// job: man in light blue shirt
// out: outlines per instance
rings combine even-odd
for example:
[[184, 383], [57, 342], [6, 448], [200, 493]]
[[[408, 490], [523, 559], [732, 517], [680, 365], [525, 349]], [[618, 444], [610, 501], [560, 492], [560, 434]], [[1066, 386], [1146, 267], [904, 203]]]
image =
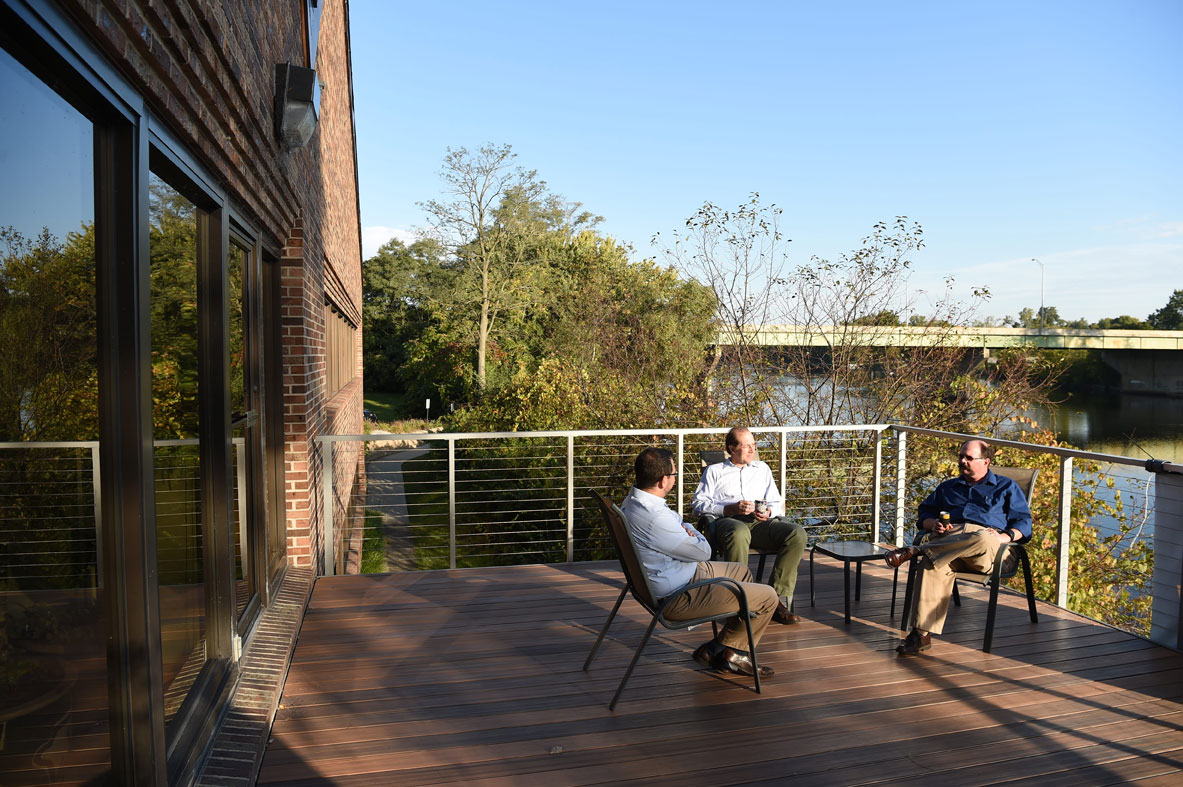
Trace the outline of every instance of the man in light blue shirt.
[[692, 501], [692, 509], [696, 515], [713, 520], [714, 539], [723, 558], [728, 561], [747, 563], [750, 548], [777, 551], [770, 582], [783, 599], [773, 617], [776, 623], [791, 624], [798, 622], [799, 617], [790, 611], [797, 578], [798, 567], [808, 539], [804, 528], [784, 517], [784, 504], [769, 467], [758, 459], [754, 437], [746, 427], [735, 427], [727, 433], [725, 445], [729, 458], [723, 462], [706, 467]]
[[[748, 600], [753, 638], [758, 643], [780, 601], [772, 587], [753, 582], [746, 564], [708, 561], [712, 549], [705, 538], [666, 505], [665, 498], [678, 482], [672, 454], [666, 449], [646, 448], [635, 461], [636, 482], [621, 507], [650, 584], [659, 599], [669, 596], [693, 581], [722, 576], [741, 582]], [[747, 644], [746, 627], [738, 614], [727, 622], [717, 638], [706, 642], [693, 653], [696, 661], [717, 670], [749, 675], [753, 674], [752, 662], [746, 651]], [[670, 621], [687, 620], [726, 611], [739, 612], [738, 600], [732, 591], [717, 583], [694, 589], [672, 601], [664, 612]], [[760, 677], [774, 675], [772, 668], [760, 665]]]

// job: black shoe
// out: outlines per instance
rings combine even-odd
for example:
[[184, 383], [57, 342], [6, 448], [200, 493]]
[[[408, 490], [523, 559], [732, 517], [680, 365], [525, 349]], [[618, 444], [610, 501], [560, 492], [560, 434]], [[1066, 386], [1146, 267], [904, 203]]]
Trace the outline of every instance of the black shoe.
[[931, 634], [920, 634], [919, 629], [913, 628], [904, 641], [896, 648], [898, 655], [917, 655], [931, 648]]
[[885, 561], [890, 567], [897, 568], [904, 563], [922, 554], [922, 552], [919, 548], [912, 546], [908, 546], [892, 550], [884, 554]]
[[711, 668], [715, 656], [718, 652], [720, 647], [714, 640], [710, 640], [699, 646], [693, 654], [693, 659], [704, 668]]
[[[754, 671], [752, 661], [750, 657], [729, 647], [723, 647], [721, 651], [713, 658], [711, 666], [718, 671], [749, 676], [754, 676]], [[770, 667], [762, 665], [759, 667], [760, 677], [770, 677], [775, 674], [774, 670]]]
[[800, 621], [800, 617], [789, 610], [784, 603], [778, 603], [778, 606], [772, 616], [772, 620], [778, 624], [789, 625], [795, 624]]

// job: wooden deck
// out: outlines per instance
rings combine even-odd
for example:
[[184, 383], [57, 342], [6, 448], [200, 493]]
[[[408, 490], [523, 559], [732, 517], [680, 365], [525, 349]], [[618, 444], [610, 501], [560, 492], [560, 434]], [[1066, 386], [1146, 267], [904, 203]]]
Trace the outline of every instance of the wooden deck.
[[688, 632], [657, 631], [614, 714], [606, 708], [644, 626], [637, 604], [628, 599], [589, 672], [580, 668], [621, 586], [616, 563], [596, 563], [323, 578], [314, 587], [258, 782], [267, 785], [411, 785], [453, 783], [546, 786], [585, 784], [731, 785], [752, 783], [962, 785], [1021, 782], [1051, 785], [1183, 784], [1183, 655], [1042, 604], [1039, 624], [1029, 622], [1022, 597], [1003, 594], [992, 655], [980, 652], [985, 593], [970, 588], [931, 651], [918, 658], [900, 658], [893, 652], [899, 636], [888, 618], [890, 575], [884, 566], [869, 566], [849, 627], [842, 620], [842, 565], [818, 556], [818, 606], [810, 610], [807, 564], [797, 588], [797, 609], [806, 619], [794, 627], [771, 625], [760, 648], [761, 660], [778, 671], [756, 696], [748, 679], [725, 677], [698, 668], [689, 654], [710, 635], [709, 626]]

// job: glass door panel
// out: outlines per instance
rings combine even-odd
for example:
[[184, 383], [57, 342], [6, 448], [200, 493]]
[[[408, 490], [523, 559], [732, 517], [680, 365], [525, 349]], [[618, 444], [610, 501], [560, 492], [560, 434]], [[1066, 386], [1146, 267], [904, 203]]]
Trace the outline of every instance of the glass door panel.
[[110, 769], [107, 684], [99, 496], [99, 447], [93, 124], [0, 48], [0, 95], [4, 96], [4, 121], [0, 125], [0, 306], [0, 754], [5, 783], [99, 782]]
[[257, 610], [261, 589], [256, 551], [262, 547], [262, 487], [261, 482], [262, 442], [260, 387], [257, 292], [259, 284], [257, 260], [254, 252], [236, 238], [232, 238], [230, 245], [229, 278], [230, 403], [232, 414], [232, 459], [234, 486], [233, 515], [235, 614], [240, 632], [247, 627], [253, 610]]
[[166, 181], [153, 172], [149, 185], [153, 420], [160, 611], [166, 724], [172, 722], [208, 659], [206, 610], [207, 598], [202, 510], [199, 426], [197, 215], [196, 206]]

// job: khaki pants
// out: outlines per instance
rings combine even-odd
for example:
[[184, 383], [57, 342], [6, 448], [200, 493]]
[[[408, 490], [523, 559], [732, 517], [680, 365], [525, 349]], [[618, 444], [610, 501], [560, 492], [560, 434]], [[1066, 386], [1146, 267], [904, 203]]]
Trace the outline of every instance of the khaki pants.
[[938, 634], [942, 632], [952, 594], [955, 572], [960, 571], [989, 572], [992, 568], [995, 557], [1003, 542], [998, 538], [996, 529], [972, 523], [960, 523], [950, 533], [932, 538], [921, 548], [924, 555], [916, 564], [921, 568], [915, 580], [918, 585], [914, 591], [917, 595], [916, 627], [920, 630]]
[[[758, 644], [780, 600], [772, 586], [752, 582], [750, 570], [743, 564], [727, 562], [699, 562], [693, 581], [717, 577], [726, 577], [742, 582], [752, 616], [751, 623], [753, 638]], [[682, 594], [665, 609], [665, 616], [670, 620], [688, 620], [708, 615], [731, 611], [739, 612], [739, 602], [734, 590], [720, 583], [693, 589], [688, 593]], [[726, 623], [719, 637], [720, 643], [736, 650], [747, 652], [748, 646], [746, 627], [738, 614]]]

